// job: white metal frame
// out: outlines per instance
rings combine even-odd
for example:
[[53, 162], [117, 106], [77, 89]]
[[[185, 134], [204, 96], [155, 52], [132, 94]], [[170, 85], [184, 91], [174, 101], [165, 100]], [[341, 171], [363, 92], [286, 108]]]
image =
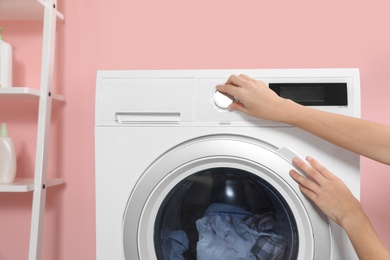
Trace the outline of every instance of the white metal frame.
[[53, 74], [55, 47], [56, 17], [58, 16], [63, 19], [63, 15], [56, 10], [57, 4], [57, 0], [36, 0], [44, 6], [44, 18], [43, 41], [42, 54], [41, 75], [40, 88], [41, 94], [39, 100], [38, 124], [37, 139], [34, 186], [32, 212], [29, 254], [29, 260], [37, 259], [41, 259], [43, 225], [45, 206], [47, 183], [46, 185], [47, 168], [48, 148], [51, 119], [51, 113], [52, 99], [51, 95], [53, 78]]

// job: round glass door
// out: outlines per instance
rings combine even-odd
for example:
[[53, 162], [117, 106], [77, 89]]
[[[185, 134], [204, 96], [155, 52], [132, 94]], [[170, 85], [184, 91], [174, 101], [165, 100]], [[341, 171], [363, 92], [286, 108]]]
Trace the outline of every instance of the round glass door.
[[185, 143], [166, 153], [157, 160], [144, 172], [131, 193], [124, 213], [123, 224], [123, 246], [125, 259], [154, 260], [197, 259], [227, 260], [232, 259], [296, 259], [301, 260], [314, 259], [319, 260], [330, 259], [331, 247], [330, 229], [326, 217], [313, 206], [299, 190], [298, 186], [288, 173], [293, 166], [285, 156], [292, 151], [285, 148], [276, 150], [261, 143], [257, 143], [250, 139], [233, 136], [210, 136]]
[[281, 194], [271, 185], [259, 176], [244, 170], [235, 168], [218, 167], [199, 171], [185, 178], [175, 185], [165, 197], [158, 210], [154, 227], [154, 243], [156, 255], [158, 260], [195, 259], [227, 259], [296, 259], [299, 245], [298, 232], [296, 221], [288, 204]]

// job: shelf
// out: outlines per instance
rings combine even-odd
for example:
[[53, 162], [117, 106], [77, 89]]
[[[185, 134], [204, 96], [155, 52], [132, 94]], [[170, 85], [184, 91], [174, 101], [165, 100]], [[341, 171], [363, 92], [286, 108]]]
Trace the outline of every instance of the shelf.
[[[43, 20], [44, 14], [43, 16], [44, 11], [43, 4], [44, 6], [47, 0], [0, 0], [0, 20]], [[57, 11], [57, 16], [63, 19], [63, 15]]]
[[44, 10], [39, 2], [35, 0], [0, 0], [0, 14], [1, 20], [43, 20], [43, 12]]
[[0, 88], [0, 103], [6, 107], [13, 107], [15, 103], [20, 104], [20, 101], [31, 101], [38, 104], [37, 132], [36, 147], [35, 169], [33, 178], [17, 178], [13, 183], [7, 184], [0, 184], [0, 192], [10, 192], [15, 193], [32, 192], [32, 209], [30, 229], [29, 260], [38, 260], [42, 258], [42, 244], [44, 217], [46, 198], [46, 192], [48, 187], [60, 185], [64, 183], [63, 178], [47, 179], [47, 165], [49, 134], [51, 122], [52, 101], [65, 101], [63, 96], [52, 93], [53, 72], [54, 60], [56, 28], [57, 18], [64, 19], [64, 17], [58, 10], [57, 0], [0, 0], [0, 21], [23, 21], [38, 20], [43, 21], [42, 46], [40, 82], [39, 88], [22, 87]]
[[[25, 87], [12, 87], [10, 88], [0, 88], [0, 99], [3, 98], [20, 98], [30, 100], [38, 100], [41, 94], [39, 90], [31, 88]], [[53, 100], [64, 101], [64, 97], [62, 95], [54, 94], [52, 96]]]
[[[26, 192], [33, 191], [34, 189], [34, 179], [30, 178], [28, 179], [16, 178], [14, 182], [9, 184], [0, 184], [0, 192]], [[63, 179], [59, 178], [57, 179], [52, 179], [47, 181], [47, 187], [50, 187], [60, 185], [64, 183]]]

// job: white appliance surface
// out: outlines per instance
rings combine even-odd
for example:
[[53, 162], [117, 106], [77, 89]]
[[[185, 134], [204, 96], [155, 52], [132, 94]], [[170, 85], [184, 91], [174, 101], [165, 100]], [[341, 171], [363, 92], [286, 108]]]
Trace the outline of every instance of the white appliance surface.
[[[317, 106], [313, 108], [356, 117], [360, 117], [360, 94], [359, 71], [355, 69], [266, 69], [260, 70], [213, 70], [97, 71], [95, 134], [97, 259], [162, 260], [164, 240], [160, 240], [159, 227], [172, 222], [162, 206], [170, 210], [178, 208], [168, 206], [171, 194], [180, 194], [180, 184], [183, 188], [190, 178], [196, 177], [203, 178], [208, 169], [236, 169], [244, 174], [251, 173], [265, 181], [289, 209], [286, 214], [292, 215], [292, 235], [295, 249], [288, 252], [296, 259], [334, 260], [358, 259], [344, 231], [320, 212], [299, 190], [287, 172], [294, 167], [291, 163], [293, 157], [311, 155], [336, 174], [346, 183], [356, 197], [360, 196], [360, 179], [359, 156], [329, 143], [292, 126], [253, 118], [235, 111], [229, 111], [214, 99], [217, 84], [224, 83], [231, 74], [246, 74], [269, 83], [346, 83], [347, 88], [348, 104], [335, 106]], [[186, 200], [196, 200], [190, 194]]]

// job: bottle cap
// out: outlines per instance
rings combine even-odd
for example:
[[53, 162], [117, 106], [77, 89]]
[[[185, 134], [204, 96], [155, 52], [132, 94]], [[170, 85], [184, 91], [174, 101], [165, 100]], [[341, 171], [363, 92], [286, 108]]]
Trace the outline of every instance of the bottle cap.
[[3, 123], [2, 126], [0, 133], [0, 137], [6, 137], [8, 136], [7, 125], [6, 123]]
[[[0, 28], [0, 32], [4, 30], [1, 26]], [[2, 35], [0, 33], [0, 40], [2, 40]]]

